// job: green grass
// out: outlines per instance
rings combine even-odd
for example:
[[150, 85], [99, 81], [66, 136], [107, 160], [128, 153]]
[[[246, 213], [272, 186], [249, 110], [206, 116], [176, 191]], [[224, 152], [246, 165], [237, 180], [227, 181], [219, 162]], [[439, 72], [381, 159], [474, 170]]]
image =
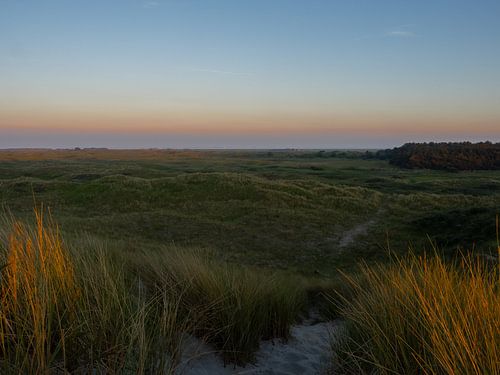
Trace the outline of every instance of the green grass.
[[[387, 259], [387, 236], [393, 251], [405, 253], [409, 243], [422, 250], [428, 246], [427, 235], [439, 242], [445, 251], [452, 253], [460, 246], [472, 247], [472, 243], [483, 252], [494, 251], [494, 235], [486, 226], [482, 232], [445, 235], [456, 222], [456, 210], [470, 210], [476, 207], [484, 208], [480, 222], [494, 222], [494, 214], [500, 211], [500, 171], [453, 172], [397, 169], [383, 161], [318, 157], [316, 152], [284, 151], [169, 151], [151, 150], [123, 151], [0, 151], [0, 202], [18, 216], [29, 216], [34, 199], [51, 207], [66, 237], [78, 237], [85, 231], [108, 242], [127, 241], [127, 246], [153, 249], [167, 244], [216, 250], [225, 259], [234, 263], [288, 270], [310, 276], [318, 273], [332, 276], [335, 268], [350, 269], [361, 259], [371, 262]], [[337, 248], [345, 233], [357, 225], [373, 219], [377, 220], [342, 251]]]

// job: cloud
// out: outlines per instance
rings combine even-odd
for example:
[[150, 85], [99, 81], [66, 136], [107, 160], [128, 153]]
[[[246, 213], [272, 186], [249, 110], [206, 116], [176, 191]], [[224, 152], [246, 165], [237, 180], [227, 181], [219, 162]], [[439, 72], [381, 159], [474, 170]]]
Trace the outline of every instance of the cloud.
[[406, 30], [393, 30], [385, 33], [384, 36], [389, 37], [403, 37], [401, 38], [413, 37], [417, 36], [414, 32]]
[[145, 1], [142, 3], [142, 7], [148, 9], [152, 9], [157, 7], [161, 4], [157, 1]]
[[198, 72], [209, 73], [225, 75], [244, 76], [248, 76], [253, 74], [250, 73], [244, 72], [238, 72], [222, 70], [213, 69], [197, 68], [191, 68], [190, 70], [194, 72]]
[[402, 25], [394, 26], [388, 31], [384, 33], [384, 37], [391, 37], [408, 38], [415, 37], [418, 35], [410, 29], [414, 28], [414, 24], [404, 24]]
[[355, 38], [354, 40], [381, 39], [384, 38], [409, 38], [418, 37], [418, 34], [411, 30], [415, 25], [413, 24], [404, 24], [402, 25], [394, 26], [390, 29], [384, 32], [377, 33], [373, 34], [369, 34]]

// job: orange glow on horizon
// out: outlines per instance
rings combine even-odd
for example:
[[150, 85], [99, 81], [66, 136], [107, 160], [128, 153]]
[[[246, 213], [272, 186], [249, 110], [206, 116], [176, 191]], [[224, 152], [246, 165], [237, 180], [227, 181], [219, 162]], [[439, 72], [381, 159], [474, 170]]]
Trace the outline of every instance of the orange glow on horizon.
[[221, 135], [244, 134], [253, 135], [278, 134], [285, 132], [292, 134], [318, 134], [327, 133], [377, 135], [411, 134], [416, 133], [440, 134], [497, 133], [500, 125], [500, 118], [484, 116], [471, 118], [465, 117], [459, 119], [443, 116], [427, 116], [380, 113], [349, 115], [351, 114], [323, 115], [305, 113], [289, 114], [271, 113], [249, 114], [211, 112], [201, 113], [160, 112], [143, 114], [135, 113], [92, 113], [72, 111], [60, 112], [39, 111], [28, 113], [17, 111], [0, 111], [0, 130], [27, 132], [60, 132], [69, 134], [74, 133], [107, 133], [122, 132], [134, 134], [202, 134]]

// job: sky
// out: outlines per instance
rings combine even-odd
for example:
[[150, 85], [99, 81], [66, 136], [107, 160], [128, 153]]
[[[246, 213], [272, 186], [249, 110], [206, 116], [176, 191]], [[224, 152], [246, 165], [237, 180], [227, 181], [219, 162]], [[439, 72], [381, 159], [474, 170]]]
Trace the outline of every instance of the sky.
[[0, 0], [0, 148], [38, 147], [191, 148], [368, 148], [392, 147], [410, 141], [500, 140], [500, 0], [352, 0], [348, 1], [314, 0]]

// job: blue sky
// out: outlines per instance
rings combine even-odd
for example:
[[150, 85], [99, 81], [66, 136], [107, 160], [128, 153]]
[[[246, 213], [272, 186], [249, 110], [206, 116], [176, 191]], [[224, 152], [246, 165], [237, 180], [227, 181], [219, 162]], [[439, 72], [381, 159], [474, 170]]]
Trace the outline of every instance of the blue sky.
[[220, 1], [200, 0], [42, 1], [0, 0], [0, 147], [44, 146], [57, 147], [87, 146], [140, 147], [287, 147], [384, 147], [409, 140], [500, 139], [500, 1], [336, 1], [316, 0]]

